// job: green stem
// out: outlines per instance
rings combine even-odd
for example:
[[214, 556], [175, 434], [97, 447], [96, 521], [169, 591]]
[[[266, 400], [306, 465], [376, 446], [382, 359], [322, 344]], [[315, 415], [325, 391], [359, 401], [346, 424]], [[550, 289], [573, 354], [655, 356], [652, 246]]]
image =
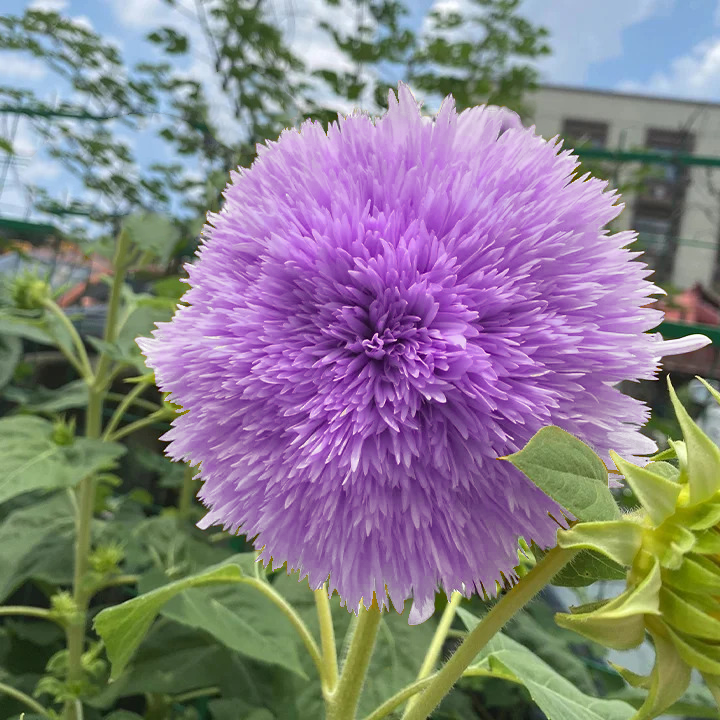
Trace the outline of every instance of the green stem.
[[138, 397], [148, 386], [144, 383], [138, 383], [131, 391], [127, 393], [116, 408], [110, 420], [104, 430], [103, 439], [107, 440], [120, 423], [125, 413], [131, 404], [136, 401]]
[[433, 681], [403, 715], [403, 720], [425, 720], [437, 706], [492, 637], [554, 577], [575, 555], [578, 551], [555, 547], [544, 556], [541, 561], [496, 603], [467, 637], [444, 666], [436, 675]]
[[142, 428], [153, 424], [158, 420], [168, 417], [168, 411], [165, 407], [153, 413], [152, 414], [131, 423], [104, 438], [105, 440], [112, 441], [117, 441]]
[[67, 331], [70, 336], [76, 352], [77, 356], [60, 346], [62, 352], [75, 368], [83, 379], [85, 379], [88, 383], [92, 382], [93, 374], [90, 362], [83, 342], [75, 327], [65, 312], [51, 299], [46, 299], [43, 304], [45, 308], [55, 315]]
[[300, 637], [317, 669], [319, 677], [323, 678], [324, 669], [322, 656], [314, 639], [303, 621], [294, 609], [268, 582], [254, 578], [244, 577], [242, 581], [258, 590], [279, 608], [291, 623]]
[[322, 679], [324, 695], [333, 692], [338, 680], [338, 664], [334, 630], [327, 588], [327, 583], [314, 592], [320, 630], [323, 666], [325, 671]]
[[221, 694], [220, 688], [216, 687], [208, 687], [190, 691], [174, 696], [173, 697], [173, 702], [182, 703], [198, 698], [215, 696]]
[[126, 575], [117, 575], [104, 579], [92, 588], [92, 595], [100, 591], [111, 587], [115, 587], [127, 585], [134, 585], [139, 582], [140, 576], [128, 574]]
[[48, 711], [38, 702], [23, 692], [12, 687], [4, 683], [0, 683], [0, 694], [4, 694], [17, 700], [25, 705], [33, 711], [33, 712], [49, 718], [51, 717]]
[[[80, 685], [83, 678], [82, 657], [85, 645], [85, 634], [90, 593], [86, 583], [91, 545], [91, 531], [95, 502], [96, 480], [92, 474], [81, 480], [77, 489], [76, 535], [74, 561], [73, 596], [77, 609], [77, 620], [66, 627], [68, 658], [67, 680], [71, 687]], [[86, 414], [85, 436], [96, 440], [101, 437], [103, 405], [108, 383], [108, 375], [112, 362], [106, 353], [102, 352], [99, 357], [94, 375], [89, 382], [89, 399]], [[127, 268], [126, 257], [130, 244], [127, 232], [122, 232], [117, 241], [114, 260], [114, 273], [103, 339], [107, 342], [114, 342], [117, 335], [117, 325], [122, 289]], [[63, 717], [67, 720], [79, 720], [82, 716], [82, 703], [73, 699], [65, 701]]]
[[381, 611], [374, 597], [371, 607], [367, 609], [361, 604], [358, 615], [358, 620], [340, 676], [335, 690], [326, 697], [327, 720], [355, 720], [358, 702], [374, 647], [377, 634], [382, 617]]
[[[422, 680], [430, 675], [434, 670], [439, 659], [449, 630], [455, 617], [457, 609], [462, 599], [462, 594], [456, 590], [452, 594], [444, 610], [439, 623], [420, 669], [418, 673], [417, 680]], [[412, 698], [408, 704], [406, 712], [412, 707], [416, 698]]]
[[437, 673], [430, 676], [417, 680], [413, 683], [407, 686], [387, 700], [363, 720], [381, 720], [398, 708], [407, 700], [411, 698], [429, 686], [436, 676]]
[[188, 518], [192, 509], [194, 496], [195, 497], [197, 486], [195, 479], [196, 469], [187, 465], [184, 467], [183, 483], [180, 492], [178, 504], [178, 517], [181, 522], [185, 522]]
[[[134, 398], [131, 404], [152, 412], [158, 410], [161, 406], [157, 403], [152, 401], [139, 398]], [[127, 396], [121, 393], [109, 392], [106, 395], [106, 399], [117, 402], [121, 402]]]
[[57, 620], [53, 614], [47, 609], [28, 606], [0, 606], [0, 616], [12, 616], [17, 615], [22, 616], [39, 618], [57, 622]]

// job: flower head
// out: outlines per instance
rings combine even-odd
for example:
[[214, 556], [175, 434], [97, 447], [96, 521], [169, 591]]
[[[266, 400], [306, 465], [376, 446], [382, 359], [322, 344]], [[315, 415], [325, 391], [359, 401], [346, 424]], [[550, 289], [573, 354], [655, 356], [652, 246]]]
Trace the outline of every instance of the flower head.
[[556, 141], [545, 141], [503, 108], [475, 107], [458, 115], [448, 97], [435, 118], [423, 117], [409, 89], [402, 84], [386, 115], [375, 121], [359, 113], [342, 119], [325, 131], [312, 121], [261, 147], [252, 168], [233, 174], [221, 213], [210, 216], [197, 261], [188, 267], [190, 288], [173, 320], [140, 343], [161, 387], [184, 411], [167, 435], [171, 457], [201, 464], [201, 500], [210, 508], [202, 526], [219, 524], [255, 539], [262, 560], [296, 569], [317, 589], [326, 579], [352, 610], [376, 596], [382, 606], [414, 597], [411, 623], [430, 616], [438, 583], [447, 591], [493, 591], [501, 571], [512, 577], [519, 535], [543, 545], [554, 544], [556, 525], [548, 516], [557, 506], [516, 469], [495, 459], [520, 449], [540, 427], [553, 423], [580, 437], [604, 455], [609, 446], [632, 455], [650, 452], [655, 446], [637, 431], [648, 415], [644, 406], [613, 387], [623, 379], [652, 378], [664, 349], [659, 336], [645, 333], [660, 322], [661, 313], [646, 306], [658, 289], [645, 279], [650, 271], [624, 247], [635, 238], [631, 232], [609, 235], [602, 227], [622, 210], [600, 180], [572, 178], [578, 161]]

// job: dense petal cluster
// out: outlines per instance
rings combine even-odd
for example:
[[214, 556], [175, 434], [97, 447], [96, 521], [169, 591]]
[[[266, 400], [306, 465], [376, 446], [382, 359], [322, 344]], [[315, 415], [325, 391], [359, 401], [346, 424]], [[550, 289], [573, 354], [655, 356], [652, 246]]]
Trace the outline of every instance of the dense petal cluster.
[[647, 419], [647, 408], [613, 387], [624, 379], [653, 378], [661, 354], [689, 347], [662, 346], [659, 336], [645, 333], [661, 320], [661, 313], [647, 306], [658, 289], [645, 279], [650, 271], [625, 248], [635, 235], [602, 230], [622, 209], [600, 180], [574, 179], [577, 158], [522, 126], [517, 116], [499, 108], [477, 107], [458, 114], [448, 97], [435, 118], [423, 117], [410, 91], [403, 85], [380, 120], [354, 113], [327, 130], [310, 121], [262, 147], [252, 168], [233, 174], [221, 213], [211, 216], [197, 261], [188, 267], [190, 287], [175, 317], [141, 345], [162, 389], [184, 410], [167, 436], [171, 457], [201, 464], [201, 499], [210, 509], [202, 525], [220, 524], [254, 539], [263, 560], [297, 569], [317, 588], [328, 578], [352, 611], [373, 598], [399, 606], [412, 595], [411, 621], [421, 621], [432, 612], [435, 589], [493, 592], [501, 571], [512, 576], [518, 536], [553, 545], [557, 526], [547, 515], [559, 509], [516, 469], [495, 459], [521, 449], [540, 427], [553, 423], [578, 436], [606, 457], [609, 447], [630, 456], [654, 450], [637, 430]]

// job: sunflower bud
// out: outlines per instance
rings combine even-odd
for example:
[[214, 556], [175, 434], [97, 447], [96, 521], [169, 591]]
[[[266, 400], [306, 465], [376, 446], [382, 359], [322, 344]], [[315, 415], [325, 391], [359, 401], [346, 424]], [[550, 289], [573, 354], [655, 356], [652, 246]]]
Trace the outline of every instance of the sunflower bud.
[[17, 309], [26, 310], [38, 310], [42, 308], [46, 300], [50, 298], [50, 287], [48, 283], [33, 273], [27, 272], [15, 278], [11, 285], [10, 292], [13, 304]]
[[[623, 650], [639, 646], [649, 631], [655, 645], [656, 661], [651, 674], [645, 677], [617, 668], [629, 683], [649, 690], [647, 699], [632, 720], [654, 717], [675, 702], [687, 690], [692, 668], [699, 670], [720, 704], [720, 450], [692, 420], [681, 404], [669, 382], [672, 401], [685, 441], [672, 443], [678, 459], [678, 467], [666, 462], [652, 462], [642, 469], [611, 453], [611, 457], [640, 502], [640, 510], [617, 521], [579, 524], [569, 530], [557, 533], [560, 547], [593, 549], [628, 567], [626, 590], [617, 598], [576, 608], [571, 613], [555, 616], [558, 624], [611, 648]], [[711, 390], [720, 403], [720, 394]]]

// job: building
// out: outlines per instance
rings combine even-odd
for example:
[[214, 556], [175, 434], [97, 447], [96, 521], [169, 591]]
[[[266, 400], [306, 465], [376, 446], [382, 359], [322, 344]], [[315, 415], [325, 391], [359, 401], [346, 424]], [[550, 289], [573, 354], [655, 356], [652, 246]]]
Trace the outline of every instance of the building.
[[[545, 85], [528, 97], [533, 111], [532, 120], [543, 137], [561, 136], [580, 149], [603, 150], [631, 152], [641, 150], [665, 154], [675, 159], [672, 163], [644, 166], [650, 173], [634, 194], [624, 194], [625, 209], [614, 225], [614, 229], [636, 229], [639, 234], [639, 244], [646, 254], [646, 259], [656, 272], [654, 280], [684, 290], [698, 284], [706, 288], [719, 287], [718, 250], [720, 235], [720, 103], [698, 102], [596, 90]], [[611, 161], [614, 184], [620, 185], [637, 176], [642, 164]], [[686, 164], [677, 160], [683, 156], [700, 156], [704, 165]]]

